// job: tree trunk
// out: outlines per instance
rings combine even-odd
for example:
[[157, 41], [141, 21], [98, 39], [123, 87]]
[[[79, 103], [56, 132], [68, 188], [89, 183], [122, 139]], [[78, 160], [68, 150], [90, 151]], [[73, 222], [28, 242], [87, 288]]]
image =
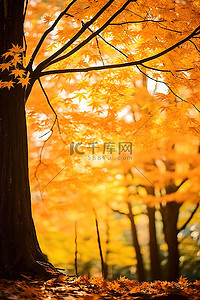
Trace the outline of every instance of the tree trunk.
[[163, 229], [165, 237], [165, 240], [167, 244], [168, 248], [168, 269], [167, 280], [172, 281], [174, 281], [178, 279], [179, 275], [179, 253], [178, 249], [177, 230], [177, 226], [179, 211], [181, 204], [178, 203], [173, 201], [174, 202], [167, 202], [166, 205], [161, 205], [161, 208], [160, 208], [162, 216], [163, 222]]
[[128, 215], [131, 225], [131, 229], [132, 235], [133, 245], [135, 249], [137, 262], [137, 269], [138, 279], [141, 283], [141, 281], [145, 281], [145, 273], [143, 259], [138, 239], [137, 231], [135, 223], [134, 216], [132, 211], [132, 207], [130, 202], [127, 202], [128, 207], [129, 211]]
[[161, 279], [162, 275], [161, 274], [161, 266], [159, 252], [158, 246], [156, 233], [155, 218], [155, 207], [147, 207], [148, 216], [149, 220], [149, 247], [150, 251], [151, 269], [151, 278], [152, 282], [154, 280]]
[[[32, 217], [31, 206], [31, 200], [29, 182], [28, 156], [27, 133], [24, 94], [23, 88], [19, 85], [15, 85], [15, 87], [9, 90], [5, 88], [0, 90], [0, 143], [1, 147], [0, 164], [0, 277], [17, 277], [21, 274], [46, 274], [46, 269], [37, 261], [47, 262], [46, 256], [42, 253], [37, 240], [36, 233]], [[0, 0], [0, 56], [12, 47], [12, 43], [21, 46], [23, 45], [23, 18], [24, 0]], [[6, 81], [9, 75], [5, 71], [1, 73], [1, 80]], [[1, 56], [1, 63], [3, 59]]]
[[107, 216], [106, 223], [106, 249], [105, 255], [104, 270], [104, 279], [108, 279], [108, 271], [109, 265], [108, 267], [108, 262], [110, 251], [109, 252], [110, 236], [110, 229], [108, 217]]

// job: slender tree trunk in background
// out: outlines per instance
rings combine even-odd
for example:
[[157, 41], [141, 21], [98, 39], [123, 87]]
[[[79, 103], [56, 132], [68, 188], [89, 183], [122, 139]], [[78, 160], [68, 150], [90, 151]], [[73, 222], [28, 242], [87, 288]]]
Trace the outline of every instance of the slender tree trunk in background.
[[[24, 90], [19, 84], [13, 88], [9, 89], [0, 89], [0, 145], [1, 149], [0, 158], [0, 277], [7, 277], [18, 276], [22, 273], [31, 275], [46, 273], [45, 268], [36, 261], [47, 262], [45, 255], [41, 251], [37, 239], [31, 211], [31, 200], [29, 182], [27, 133], [24, 94]], [[12, 47], [12, 43], [21, 46], [23, 45], [23, 20], [24, 0], [0, 0], [0, 56]], [[1, 75], [1, 80], [6, 81], [8, 74], [4, 71]], [[3, 59], [1, 56], [1, 63]]]
[[149, 246], [150, 252], [151, 270], [151, 278], [152, 282], [154, 280], [160, 279], [162, 278], [161, 269], [161, 265], [160, 260], [159, 251], [156, 233], [155, 218], [155, 207], [147, 207], [148, 216], [149, 222]]
[[132, 213], [132, 207], [130, 202], [127, 202], [129, 213], [127, 214], [129, 218], [131, 225], [131, 229], [132, 235], [133, 245], [135, 249], [137, 262], [137, 270], [138, 280], [141, 281], [145, 281], [145, 275], [144, 264], [142, 255], [138, 239], [137, 230], [135, 223], [133, 211]]
[[166, 205], [161, 205], [160, 211], [161, 211], [163, 222], [163, 229], [165, 237], [165, 240], [167, 244], [168, 248], [168, 269], [167, 280], [172, 281], [174, 281], [178, 279], [179, 275], [179, 253], [178, 249], [177, 230], [177, 226], [179, 211], [181, 204], [174, 201], [172, 202], [167, 202]]
[[104, 270], [104, 279], [107, 279], [109, 274], [108, 273], [108, 260], [110, 251], [109, 251], [110, 235], [110, 230], [108, 217], [107, 216], [106, 225], [106, 237], [107, 235], [106, 242], [106, 250], [105, 255]]

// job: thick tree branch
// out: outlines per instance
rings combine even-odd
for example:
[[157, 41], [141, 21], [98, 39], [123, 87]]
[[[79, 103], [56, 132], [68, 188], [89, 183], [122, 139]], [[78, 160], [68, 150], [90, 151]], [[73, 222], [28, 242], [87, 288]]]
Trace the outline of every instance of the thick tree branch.
[[151, 61], [160, 57], [168, 53], [188, 41], [193, 37], [199, 34], [200, 32], [200, 26], [198, 26], [191, 34], [177, 43], [168, 48], [167, 49], [156, 54], [136, 61], [122, 63], [118, 64], [114, 64], [102, 66], [95, 66], [86, 68], [78, 69], [68, 69], [54, 70], [44, 71], [37, 74], [38, 77], [56, 74], [72, 73], [85, 72], [102, 70], [109, 69], [121, 68], [125, 67], [141, 65], [146, 62]]
[[[98, 36], [98, 34], [104, 30], [120, 13], [124, 11], [127, 6], [132, 2], [134, 2], [137, 0], [128, 0], [121, 8], [112, 15], [112, 17], [107, 20], [99, 29], [94, 32], [87, 38], [78, 45], [75, 47], [70, 51], [64, 55], [52, 60], [54, 58], [53, 56], [55, 55], [57, 56], [62, 53], [62, 52], [68, 48], [67, 44], [64, 46], [63, 47], [48, 59], [40, 64], [36, 69], [36, 73], [38, 69], [39, 70], [41, 71], [41, 66], [43, 70], [44, 69], [49, 66], [65, 59], [70, 56], [76, 52], [91, 41], [94, 37]], [[81, 28], [84, 28], [89, 22], [88, 22]], [[88, 29], [91, 24], [88, 26], [86, 26], [86, 29]], [[61, 53], [58, 52], [62, 51], [61, 52]], [[57, 52], [58, 54], [56, 55]]]
[[23, 23], [24, 23], [26, 15], [28, 4], [28, 0], [26, 0], [24, 9], [23, 18]]
[[73, 37], [72, 39], [71, 39], [62, 47], [52, 55], [45, 60], [41, 62], [38, 66], [35, 71], [36, 72], [40, 71], [46, 67], [50, 62], [61, 54], [77, 40], [92, 24], [100, 17], [103, 13], [115, 0], [111, 0], [107, 2], [91, 20], [86, 23], [85, 24]]
[[54, 22], [43, 34], [34, 51], [31, 58], [29, 63], [27, 67], [28, 70], [31, 70], [34, 60], [38, 53], [44, 41], [49, 33], [56, 27], [58, 23], [61, 19], [67, 12], [76, 1], [77, 3], [77, 0], [73, 0], [60, 14], [56, 19]]
[[185, 228], [191, 220], [196, 212], [199, 206], [199, 202], [198, 202], [195, 208], [192, 212], [190, 216], [186, 222], [182, 225], [182, 227], [177, 230], [177, 234], [178, 233], [184, 229], [185, 229]]

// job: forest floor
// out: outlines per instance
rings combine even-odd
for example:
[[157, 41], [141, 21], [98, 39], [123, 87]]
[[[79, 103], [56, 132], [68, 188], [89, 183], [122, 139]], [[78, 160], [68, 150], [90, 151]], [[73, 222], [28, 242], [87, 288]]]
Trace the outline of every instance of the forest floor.
[[20, 300], [35, 299], [45, 299], [58, 300], [56, 299], [73, 300], [77, 299], [80, 300], [108, 300], [112, 299], [119, 300], [143, 300], [151, 299], [160, 300], [182, 300], [191, 299], [200, 300], [200, 281], [196, 281], [192, 283], [188, 282], [187, 279], [180, 277], [178, 282], [157, 281], [150, 283], [146, 282], [140, 283], [136, 281], [123, 278], [118, 279], [111, 282], [104, 280], [101, 278], [93, 278], [89, 279], [83, 275], [78, 278], [61, 275], [59, 277], [51, 279], [47, 281], [35, 280], [24, 276], [25, 279], [13, 281], [4, 279], [0, 279], [0, 299]]

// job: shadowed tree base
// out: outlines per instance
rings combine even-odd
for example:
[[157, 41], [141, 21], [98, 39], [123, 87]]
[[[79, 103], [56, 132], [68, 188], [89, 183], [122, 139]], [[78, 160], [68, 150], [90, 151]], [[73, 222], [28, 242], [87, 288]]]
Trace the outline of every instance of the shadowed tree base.
[[[13, 278], [19, 278], [21, 274], [34, 276], [45, 278], [50, 278], [60, 274], [48, 261], [47, 257], [42, 252], [39, 245], [32, 216], [31, 205], [31, 200], [29, 180], [27, 134], [25, 104], [25, 88], [16, 83], [13, 77], [14, 88], [9, 89], [5, 88], [0, 90], [0, 277]], [[4, 63], [4, 58], [2, 54], [15, 45], [23, 47], [23, 38], [24, 8], [25, 0], [0, 0], [0, 63]], [[0, 78], [3, 82], [10, 81], [9, 72], [5, 70], [0, 73]], [[20, 62], [18, 66], [20, 69]]]
[[24, 277], [28, 277], [41, 279], [46, 280], [56, 277], [63, 273], [60, 272], [49, 263], [46, 263], [46, 265], [43, 265], [39, 262], [33, 261], [28, 268], [23, 267], [23, 265], [17, 266], [13, 269], [9, 271], [4, 273], [0, 273], [0, 278], [5, 279], [15, 280], [18, 279], [24, 279]]
[[12, 92], [7, 90], [0, 90], [0, 142], [1, 146], [0, 169], [0, 276], [8, 278], [19, 277], [21, 274], [49, 278], [58, 274], [57, 270], [48, 261], [47, 256], [42, 253], [38, 241], [32, 216], [28, 164], [28, 152], [27, 141], [25, 108], [22, 88], [20, 86], [15, 88]]

